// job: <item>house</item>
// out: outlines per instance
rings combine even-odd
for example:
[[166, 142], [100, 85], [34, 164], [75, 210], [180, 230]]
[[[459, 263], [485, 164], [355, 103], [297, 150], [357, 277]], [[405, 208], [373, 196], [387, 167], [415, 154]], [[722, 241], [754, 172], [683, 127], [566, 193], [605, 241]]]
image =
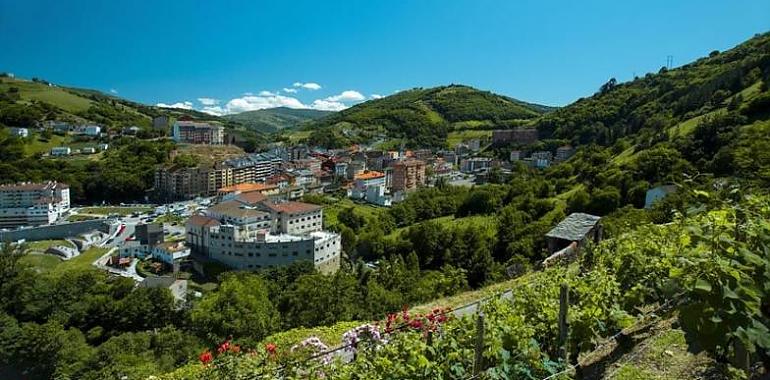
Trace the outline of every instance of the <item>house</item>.
[[645, 208], [648, 209], [652, 207], [654, 203], [672, 193], [677, 192], [677, 187], [673, 185], [663, 185], [650, 189], [646, 192], [645, 201]]
[[549, 253], [552, 254], [569, 247], [572, 243], [576, 243], [577, 250], [590, 241], [597, 242], [601, 240], [602, 236], [602, 228], [599, 222], [601, 217], [584, 213], [572, 213], [546, 234], [546, 239]]
[[101, 132], [101, 127], [97, 125], [88, 125], [83, 128], [83, 134], [87, 136], [90, 136], [94, 137], [98, 136]]
[[566, 161], [568, 159], [572, 156], [573, 156], [575, 152], [575, 148], [571, 146], [563, 146], [556, 149], [555, 161], [560, 162]]
[[25, 138], [29, 136], [29, 130], [26, 128], [11, 127], [10, 130], [10, 134], [13, 136], [22, 137], [20, 138]]
[[522, 159], [522, 152], [519, 150], [512, 150], [510, 153], [509, 161], [514, 162], [514, 161], [518, 161]]
[[84, 154], [92, 154], [96, 153], [96, 149], [93, 147], [85, 147], [81, 149], [81, 152]]
[[141, 129], [142, 128], [140, 128], [136, 126], [130, 126], [132, 127], [123, 128], [122, 133], [122, 134], [127, 135], [135, 135], [139, 133]]
[[102, 144], [98, 144], [97, 147], [100, 151], [104, 151], [108, 149], [109, 147], [109, 145], [105, 143], [100, 143]]
[[56, 147], [52, 148], [50, 152], [51, 156], [68, 156], [72, 154], [72, 152], [71, 148], [64, 146], [66, 147]]

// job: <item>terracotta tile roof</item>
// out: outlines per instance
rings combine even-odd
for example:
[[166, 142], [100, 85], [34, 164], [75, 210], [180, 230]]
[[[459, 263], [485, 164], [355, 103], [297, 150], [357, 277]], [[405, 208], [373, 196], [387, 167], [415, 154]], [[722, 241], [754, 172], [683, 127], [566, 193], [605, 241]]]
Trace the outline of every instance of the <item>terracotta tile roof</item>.
[[319, 210], [323, 207], [316, 205], [307, 203], [288, 201], [290, 202], [281, 202], [277, 203], [271, 202], [264, 202], [265, 206], [275, 211], [283, 213], [292, 214], [310, 212]]
[[242, 193], [233, 199], [241, 203], [251, 205], [255, 205], [268, 199], [268, 197], [257, 191], [252, 192]]
[[278, 187], [276, 185], [259, 183], [241, 183], [243, 184], [238, 184], [221, 188], [218, 191], [222, 193], [240, 192], [244, 193], [256, 191], [263, 191], [275, 189]]
[[370, 171], [355, 175], [354, 178], [356, 180], [366, 180], [380, 178], [385, 177], [385, 174], [381, 172], [375, 171]]
[[188, 219], [187, 223], [196, 226], [200, 227], [211, 226], [216, 226], [220, 224], [217, 220], [203, 215], [193, 215]]

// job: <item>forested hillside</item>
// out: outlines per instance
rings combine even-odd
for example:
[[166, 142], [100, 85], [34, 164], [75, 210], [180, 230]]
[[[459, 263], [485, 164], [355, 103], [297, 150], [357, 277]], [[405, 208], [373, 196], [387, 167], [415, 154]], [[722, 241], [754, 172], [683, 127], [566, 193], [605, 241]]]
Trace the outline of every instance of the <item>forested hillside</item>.
[[275, 132], [287, 128], [291, 128], [299, 126], [307, 122], [325, 117], [333, 112], [308, 109], [295, 109], [284, 107], [274, 108], [242, 112], [237, 114], [227, 115], [223, 117], [224, 119], [236, 121], [249, 128], [262, 132]]
[[409, 147], [443, 147], [449, 132], [471, 129], [483, 129], [508, 128], [519, 125], [544, 113], [550, 111], [550, 107], [527, 103], [522, 101], [461, 85], [451, 85], [426, 89], [420, 88], [404, 91], [379, 99], [368, 101], [309, 124], [306, 129], [314, 131], [310, 137], [310, 142], [325, 146], [336, 147], [353, 142], [364, 142], [377, 137], [400, 139]]

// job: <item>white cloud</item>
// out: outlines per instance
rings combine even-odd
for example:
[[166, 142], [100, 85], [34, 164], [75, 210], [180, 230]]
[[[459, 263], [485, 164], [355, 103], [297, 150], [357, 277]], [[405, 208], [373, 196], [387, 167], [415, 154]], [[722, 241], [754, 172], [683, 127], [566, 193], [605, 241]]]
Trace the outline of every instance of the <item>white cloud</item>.
[[219, 103], [219, 101], [218, 99], [202, 97], [197, 99], [202, 105], [207, 106], [213, 106]]
[[346, 90], [339, 94], [334, 96], [327, 97], [325, 100], [333, 102], [346, 102], [361, 101], [366, 99], [364, 95], [357, 91], [353, 90]]
[[378, 94], [371, 94], [370, 97], [372, 99], [379, 99], [383, 97], [382, 95]]
[[171, 104], [159, 103], [156, 104], [157, 107], [170, 108], [174, 108], [190, 110], [193, 109], [193, 103], [189, 101], [185, 101], [183, 102], [179, 102]]
[[200, 109], [200, 111], [211, 115], [220, 116], [224, 115], [228, 112], [220, 106], [207, 106]]
[[264, 97], [276, 96], [277, 94], [270, 91], [269, 91], [264, 90], [259, 92], [259, 96]]
[[303, 83], [301, 82], [297, 82], [293, 83], [294, 88], [295, 87], [299, 87], [310, 90], [318, 90], [322, 88], [319, 84], [312, 82]]
[[298, 91], [297, 89], [291, 88], [283, 88], [283, 92], [290, 93], [297, 93]]
[[113, 94], [118, 94], [118, 91], [116, 89], [112, 88], [108, 91]]
[[332, 101], [325, 99], [318, 99], [313, 102], [310, 107], [317, 110], [330, 111], [341, 111], [349, 107], [344, 104], [337, 101]]
[[296, 98], [279, 95], [272, 95], [270, 96], [244, 96], [239, 98], [235, 98], [228, 101], [224, 108], [227, 113], [236, 113], [276, 107], [285, 107], [299, 109], [309, 108]]

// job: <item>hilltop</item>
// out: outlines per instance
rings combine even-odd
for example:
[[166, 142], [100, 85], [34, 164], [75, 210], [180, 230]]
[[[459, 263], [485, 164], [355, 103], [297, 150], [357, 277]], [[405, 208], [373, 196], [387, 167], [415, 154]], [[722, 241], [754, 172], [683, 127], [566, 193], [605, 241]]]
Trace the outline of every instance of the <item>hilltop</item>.
[[445, 145], [449, 133], [470, 130], [489, 130], [499, 128], [508, 128], [523, 124], [553, 109], [549, 107], [528, 103], [504, 96], [462, 85], [450, 85], [432, 88], [417, 88], [400, 92], [383, 98], [367, 101], [308, 124], [302, 129], [311, 130], [310, 142], [326, 146], [340, 146], [349, 143], [365, 142], [373, 138], [397, 139], [412, 147], [429, 146], [440, 147]]
[[236, 121], [249, 128], [262, 132], [275, 132], [283, 129], [296, 127], [304, 123], [324, 117], [332, 113], [331, 111], [324, 111], [309, 109], [294, 109], [286, 107], [278, 107], [276, 108], [264, 109], [223, 116], [224, 119], [229, 120]]

